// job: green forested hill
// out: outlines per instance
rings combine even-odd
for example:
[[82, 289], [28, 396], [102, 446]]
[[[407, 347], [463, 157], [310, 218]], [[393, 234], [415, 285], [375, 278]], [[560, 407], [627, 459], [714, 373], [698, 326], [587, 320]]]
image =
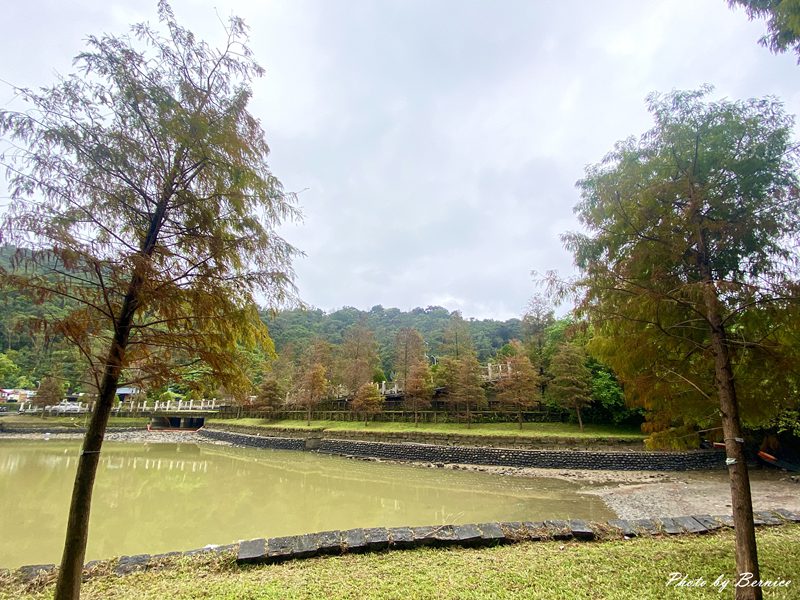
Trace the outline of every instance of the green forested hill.
[[[440, 357], [452, 352], [453, 331], [468, 335], [481, 363], [491, 358], [513, 338], [525, 341], [538, 367], [546, 372], [555, 349], [564, 343], [571, 322], [566, 318], [556, 322], [550, 314], [540, 325], [538, 347], [529, 322], [525, 332], [521, 320], [463, 319], [439, 305], [407, 311], [377, 305], [366, 311], [347, 307], [328, 313], [318, 309], [294, 309], [272, 313], [265, 310], [260, 314], [268, 328], [281, 361], [273, 368], [285, 370], [290, 379], [300, 373], [305, 351], [315, 340], [324, 340], [340, 350], [349, 330], [360, 324], [370, 330], [377, 343], [381, 369], [388, 377], [395, 371], [394, 358], [397, 333], [404, 328], [415, 328], [424, 338], [426, 355]], [[86, 391], [79, 382], [86, 379], [86, 364], [77, 350], [57, 334], [49, 336], [31, 325], [41, 320], [57, 318], [70, 308], [62, 299], [54, 298], [37, 303], [18, 291], [0, 289], [0, 387], [33, 387], [47, 376], [54, 376], [72, 391]], [[624, 419], [628, 413], [623, 404], [622, 391], [610, 371], [595, 361], [590, 361], [597, 403], [607, 421], [609, 410]], [[266, 352], [246, 353], [247, 368], [255, 384], [260, 385], [268, 361]], [[191, 371], [185, 380], [178, 373], [169, 388], [185, 394], [195, 380]], [[15, 249], [0, 247], [0, 268], [7, 268], [9, 256]], [[208, 393], [213, 393], [213, 382], [209, 382]]]
[[[29, 297], [12, 289], [0, 288], [0, 386], [5, 387], [34, 387], [38, 381], [51, 374], [72, 382], [78, 380], [86, 368], [77, 351], [58, 336], [45, 335], [37, 324], [63, 316], [69, 308], [64, 298], [56, 298], [39, 303], [33, 302]], [[0, 247], [0, 269], [9, 270], [17, 248], [8, 245]]]
[[[408, 312], [376, 305], [368, 311], [362, 311], [352, 307], [345, 307], [329, 314], [317, 309], [298, 309], [282, 311], [273, 316], [264, 313], [262, 317], [266, 322], [279, 354], [290, 345], [301, 352], [316, 337], [335, 344], [341, 343], [345, 331], [353, 325], [362, 321], [374, 334], [379, 346], [381, 358], [385, 369], [390, 366], [397, 332], [404, 328], [415, 328], [421, 333], [428, 346], [428, 354], [440, 355], [444, 332], [453, 314], [443, 307], [416, 308]], [[522, 337], [521, 321], [517, 318], [504, 321], [467, 319], [466, 323], [481, 361], [485, 361], [511, 339]]]
[[[316, 309], [299, 309], [280, 311], [276, 315], [263, 310], [262, 318], [267, 324], [279, 355], [285, 351], [298, 358], [314, 339], [321, 339], [336, 345], [341, 344], [346, 331], [361, 321], [372, 331], [378, 344], [383, 370], [390, 373], [392, 367], [396, 334], [403, 328], [413, 328], [419, 331], [426, 342], [428, 355], [441, 355], [445, 331], [455, 314], [440, 306], [403, 311], [378, 305], [365, 312], [349, 306], [329, 313]], [[31, 327], [36, 321], [56, 318], [69, 309], [64, 300], [55, 298], [35, 303], [28, 297], [8, 288], [0, 291], [0, 386], [5, 387], [29, 387], [50, 374], [74, 385], [81, 378], [86, 368], [78, 352], [60, 336], [48, 337]], [[511, 339], [522, 338], [522, 324], [518, 318], [505, 321], [467, 319], [465, 323], [480, 361], [484, 362]], [[0, 250], [0, 269], [8, 269], [16, 248], [4, 245]]]

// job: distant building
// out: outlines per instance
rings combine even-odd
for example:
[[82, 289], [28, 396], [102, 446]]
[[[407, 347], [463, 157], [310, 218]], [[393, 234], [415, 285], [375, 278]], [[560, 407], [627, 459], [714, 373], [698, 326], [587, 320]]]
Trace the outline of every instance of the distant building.
[[14, 389], [2, 389], [0, 392], [0, 400], [7, 402], [25, 402], [35, 397], [36, 395], [36, 390]]
[[125, 402], [130, 398], [140, 393], [142, 391], [138, 388], [134, 387], [122, 387], [116, 389], [116, 394], [120, 402]]

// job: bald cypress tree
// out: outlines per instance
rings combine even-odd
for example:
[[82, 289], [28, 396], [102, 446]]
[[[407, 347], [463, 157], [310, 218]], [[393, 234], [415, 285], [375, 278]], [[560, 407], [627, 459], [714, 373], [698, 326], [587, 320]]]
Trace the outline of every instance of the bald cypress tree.
[[61, 382], [53, 376], [47, 376], [39, 384], [36, 395], [33, 399], [33, 403], [40, 406], [54, 405], [60, 402], [64, 397], [64, 389]]
[[474, 353], [463, 353], [455, 362], [455, 370], [452, 387], [448, 392], [449, 401], [459, 409], [464, 408], [467, 426], [471, 428], [473, 410], [486, 407], [486, 394], [483, 383], [481, 367]]
[[265, 409], [274, 412], [282, 407], [286, 399], [286, 391], [279, 380], [272, 374], [269, 374], [264, 377], [262, 382], [257, 390], [253, 404], [254, 408]]
[[352, 401], [351, 408], [354, 412], [363, 414], [365, 427], [370, 417], [380, 413], [383, 409], [384, 399], [377, 387], [372, 383], [368, 382], [361, 385], [357, 391]]
[[307, 421], [307, 425], [311, 426], [311, 420], [312, 412], [328, 394], [330, 390], [330, 383], [326, 375], [326, 369], [324, 365], [320, 363], [313, 363], [307, 367], [303, 373], [299, 383], [298, 398], [299, 404], [306, 409]]
[[394, 369], [396, 373], [396, 378], [402, 389], [405, 389], [410, 372], [413, 366], [425, 359], [425, 343], [422, 336], [419, 331], [413, 328], [403, 328], [395, 335], [394, 360]]
[[434, 385], [432, 381], [431, 372], [427, 363], [423, 361], [419, 361], [411, 365], [406, 382], [404, 393], [404, 403], [406, 408], [414, 411], [414, 421], [415, 427], [418, 426], [419, 415], [419, 411], [430, 408], [434, 392]]
[[541, 400], [541, 387], [540, 376], [528, 357], [522, 353], [522, 347], [519, 354], [509, 357], [508, 364], [511, 372], [496, 383], [497, 398], [503, 406], [516, 411], [519, 426], [522, 430], [522, 412], [532, 407]]
[[343, 342], [339, 348], [339, 369], [341, 378], [349, 394], [355, 394], [362, 385], [372, 381], [380, 361], [378, 353], [378, 347], [373, 333], [364, 322], [359, 322], [346, 330]]
[[591, 402], [591, 373], [586, 364], [586, 356], [584, 351], [579, 347], [571, 343], [564, 343], [559, 348], [551, 361], [550, 370], [552, 377], [548, 387], [548, 391], [551, 397], [565, 407], [575, 411], [581, 432], [584, 428], [581, 414], [581, 410]]
[[[581, 274], [577, 282], [581, 310], [591, 318], [595, 333], [589, 350], [612, 367], [626, 385], [626, 394], [642, 404], [684, 418], [717, 415], [724, 433], [736, 535], [736, 567], [739, 574], [748, 573], [759, 580], [756, 545], [742, 421], [762, 422], [796, 398], [798, 365], [798, 314], [800, 310], [800, 266], [796, 252], [800, 233], [800, 198], [797, 171], [798, 152], [791, 135], [793, 120], [773, 97], [743, 101], [707, 101], [708, 88], [652, 96], [647, 100], [656, 125], [644, 135], [619, 142], [602, 163], [588, 167], [585, 178], [579, 182], [582, 199], [576, 210], [585, 231], [564, 236]], [[737, 598], [761, 598], [761, 588], [736, 588]]]
[[291, 260], [296, 251], [275, 232], [278, 225], [297, 211], [266, 163], [269, 149], [259, 121], [248, 110], [251, 80], [263, 73], [247, 46], [247, 28], [238, 17], [229, 19], [222, 48], [214, 49], [178, 24], [167, 1], [159, 2], [160, 29], [142, 23], [133, 27], [130, 36], [89, 36], [86, 49], [74, 60], [79, 72], [41, 90], [17, 90], [29, 108], [24, 112], [0, 111], [0, 134], [14, 142], [0, 159], [7, 169], [12, 202], [2, 219], [2, 241], [22, 248], [0, 274], [3, 284], [40, 301], [64, 298], [66, 311], [46, 324], [49, 330], [70, 340], [82, 353], [99, 382], [98, 398], [80, 454], [69, 514], [65, 544], [55, 596], [58, 600], [78, 598], [88, 532], [92, 492], [103, 440], [117, 385], [126, 374], [149, 379], [154, 385], [168, 380], [178, 361], [205, 364], [218, 383], [233, 391], [251, 389], [239, 351], [259, 345], [271, 354], [273, 345], [257, 313], [254, 294], [273, 306], [292, 294]]

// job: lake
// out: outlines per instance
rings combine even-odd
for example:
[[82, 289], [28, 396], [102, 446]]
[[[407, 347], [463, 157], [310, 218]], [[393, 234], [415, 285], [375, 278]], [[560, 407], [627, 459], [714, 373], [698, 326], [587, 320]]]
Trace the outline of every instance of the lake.
[[[511, 477], [486, 473], [354, 460], [315, 453], [230, 447], [222, 445], [185, 443], [105, 443], [94, 490], [87, 560], [107, 558], [124, 554], [157, 553], [231, 543], [238, 540], [361, 527], [451, 524], [565, 518], [604, 520], [617, 516], [595, 496], [578, 494], [576, 484], [555, 479]], [[80, 445], [79, 440], [0, 440], [0, 502], [4, 508], [0, 523], [0, 567], [13, 568], [23, 564], [60, 563], [69, 502]]]

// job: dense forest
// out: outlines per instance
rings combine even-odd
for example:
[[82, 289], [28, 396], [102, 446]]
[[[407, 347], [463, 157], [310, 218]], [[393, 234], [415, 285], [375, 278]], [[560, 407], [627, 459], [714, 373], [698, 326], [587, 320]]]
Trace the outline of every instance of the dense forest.
[[[262, 312], [262, 318], [268, 327], [279, 354], [289, 346], [294, 346], [296, 350], [304, 350], [316, 339], [322, 339], [334, 345], [342, 343], [347, 329], [361, 322], [375, 335], [383, 370], [388, 373], [393, 369], [393, 354], [396, 335], [401, 329], [415, 329], [421, 334], [427, 345], [426, 354], [434, 357], [443, 353], [445, 331], [454, 313], [440, 306], [417, 308], [407, 312], [378, 305], [365, 312], [352, 307], [347, 307], [328, 313], [318, 309], [281, 311], [272, 315]], [[499, 349], [513, 339], [522, 339], [522, 319], [510, 319], [506, 321], [466, 319], [466, 324], [479, 361], [484, 363], [495, 355]]]
[[[491, 407], [520, 411], [548, 407], [557, 414], [582, 416], [590, 421], [638, 422], [642, 413], [626, 408], [622, 389], [611, 370], [586, 354], [585, 347], [591, 333], [585, 324], [566, 319], [556, 320], [550, 307], [541, 299], [536, 299], [523, 317], [501, 321], [490, 319], [463, 319], [458, 312], [435, 306], [404, 311], [377, 305], [366, 311], [348, 306], [331, 312], [310, 308], [260, 312], [275, 348], [262, 347], [254, 352], [242, 352], [241, 358], [252, 383], [251, 396], [231, 399], [264, 407], [303, 407], [334, 398], [350, 398], [360, 407], [359, 387], [386, 381], [407, 390], [405, 407], [413, 410], [430, 409], [434, 389], [439, 389], [439, 406], [460, 414]], [[95, 393], [84, 358], [60, 332], [47, 326], [70, 310], [69, 300], [51, 298], [38, 301], [9, 288], [0, 301], [0, 385], [5, 388], [32, 388], [57, 381], [64, 391]], [[226, 391], [205, 377], [202, 366], [193, 366], [193, 356], [184, 356], [185, 369], [177, 369], [169, 385], [148, 386], [147, 381], [137, 382], [150, 398], [226, 395]], [[486, 387], [486, 364], [513, 365], [514, 378]], [[563, 348], [579, 348], [578, 366], [564, 366]], [[0, 251], [3, 266], [8, 268], [15, 249], [7, 246]], [[572, 374], [582, 369], [582, 383], [570, 383]]]
[[[327, 313], [319, 309], [294, 309], [275, 312], [261, 311], [261, 317], [267, 326], [278, 356], [286, 352], [301, 356], [315, 340], [322, 340], [335, 346], [342, 343], [348, 329], [359, 323], [365, 325], [373, 334], [377, 343], [381, 369], [389, 376], [394, 367], [394, 347], [396, 335], [403, 329], [414, 329], [420, 332], [426, 344], [425, 353], [433, 360], [444, 351], [446, 329], [454, 313], [442, 307], [416, 308], [407, 312], [375, 305], [367, 312], [349, 306]], [[46, 325], [69, 311], [70, 303], [62, 298], [51, 299], [38, 303], [18, 292], [5, 289], [0, 302], [0, 386], [34, 388], [44, 377], [53, 376], [63, 381], [68, 389], [80, 390], [85, 365], [73, 346], [56, 332], [47, 330]], [[513, 339], [522, 339], [522, 319], [510, 319], [506, 321], [468, 319], [464, 321], [479, 361], [484, 364]], [[249, 359], [254, 363], [253, 380], [260, 383], [261, 362], [270, 359], [268, 349]], [[0, 249], [0, 263], [7, 267], [15, 249], [7, 246]]]
[[[488, 408], [523, 411], [544, 408], [576, 421], [639, 424], [646, 417], [645, 429], [657, 445], [694, 444], [699, 438], [692, 433], [699, 427], [716, 426], [715, 418], [678, 420], [673, 415], [641, 405], [633, 393], [627, 399], [615, 372], [592, 351], [599, 343], [594, 327], [573, 317], [556, 319], [548, 302], [537, 296], [522, 317], [503, 321], [488, 319], [463, 319], [459, 313], [436, 305], [407, 311], [377, 305], [366, 311], [349, 306], [328, 313], [318, 308], [300, 308], [278, 311], [259, 311], [275, 347], [242, 353], [242, 360], [252, 384], [249, 396], [233, 397], [206, 376], [202, 366], [192, 366], [194, 357], [183, 356], [184, 369], [176, 368], [173, 379], [167, 386], [136, 382], [150, 398], [220, 396], [262, 408], [325, 406], [326, 399], [353, 398], [364, 383], [400, 382], [401, 387], [413, 387], [415, 362], [424, 362], [424, 369], [416, 374], [418, 387], [428, 385], [431, 389], [409, 397], [405, 408], [430, 409], [433, 388], [445, 391], [436, 405], [458, 415]], [[65, 392], [95, 393], [84, 358], [64, 336], [46, 326], [70, 311], [70, 302], [58, 296], [40, 302], [8, 288], [0, 300], [0, 387], [32, 389], [53, 378]], [[479, 382], [479, 372], [485, 376], [487, 363], [513, 365], [516, 373], [534, 372], [524, 381], [518, 381], [516, 390]], [[410, 333], [419, 338], [413, 361], [399, 359], [399, 347]], [[7, 267], [15, 248], [0, 248], [0, 260]], [[318, 389], [313, 400], [309, 401], [308, 389]], [[474, 361], [470, 367], [464, 366], [466, 354]]]

